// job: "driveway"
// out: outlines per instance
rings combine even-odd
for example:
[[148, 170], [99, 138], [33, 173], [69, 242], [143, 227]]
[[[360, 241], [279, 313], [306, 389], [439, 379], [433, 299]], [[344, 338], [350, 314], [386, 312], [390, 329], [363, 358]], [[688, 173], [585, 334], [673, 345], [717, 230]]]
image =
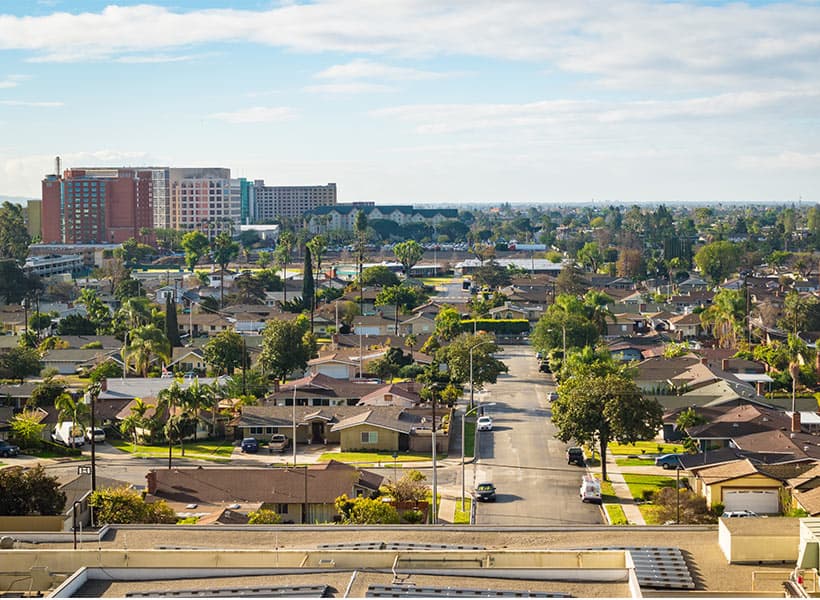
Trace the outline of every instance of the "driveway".
[[[584, 469], [566, 464], [565, 451], [567, 445], [555, 438], [545, 395], [549, 388], [547, 376], [538, 372], [538, 363], [530, 346], [507, 346], [504, 353], [497, 356], [509, 366], [509, 373], [500, 377], [481, 398], [482, 402], [497, 404], [485, 410], [494, 420], [494, 431], [478, 433], [478, 460], [475, 465], [475, 482], [492, 481], [497, 487], [497, 502], [481, 503], [476, 510], [476, 523], [481, 524], [508, 525], [572, 525], [599, 524], [603, 522], [600, 508], [595, 505], [583, 504], [577, 495]], [[468, 472], [468, 488], [471, 483]]]

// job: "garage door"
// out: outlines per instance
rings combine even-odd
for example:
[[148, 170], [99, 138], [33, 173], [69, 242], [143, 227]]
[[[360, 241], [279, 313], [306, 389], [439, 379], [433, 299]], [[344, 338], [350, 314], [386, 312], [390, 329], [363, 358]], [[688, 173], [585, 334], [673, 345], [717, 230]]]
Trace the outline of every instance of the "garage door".
[[726, 511], [749, 510], [759, 514], [774, 514], [779, 513], [779, 507], [778, 494], [777, 490], [723, 490], [723, 502]]
[[327, 365], [322, 365], [319, 369], [320, 373], [329, 377], [337, 379], [348, 379], [349, 375], [349, 371], [347, 365], [335, 365], [329, 364]]

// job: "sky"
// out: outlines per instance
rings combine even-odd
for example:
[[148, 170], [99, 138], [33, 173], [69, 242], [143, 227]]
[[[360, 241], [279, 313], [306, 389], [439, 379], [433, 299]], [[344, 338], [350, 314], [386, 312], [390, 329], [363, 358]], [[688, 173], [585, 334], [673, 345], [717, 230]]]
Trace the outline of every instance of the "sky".
[[378, 204], [717, 202], [820, 202], [820, 1], [758, 2], [671, 2], [643, 0], [351, 0], [277, 1], [179, 0], [173, 3], [81, 0], [0, 0], [0, 194], [38, 198], [43, 175], [54, 172], [54, 156], [61, 155], [64, 168], [84, 166], [218, 166], [231, 168], [233, 176], [264, 180], [269, 185], [338, 184], [338, 202], [374, 201]]

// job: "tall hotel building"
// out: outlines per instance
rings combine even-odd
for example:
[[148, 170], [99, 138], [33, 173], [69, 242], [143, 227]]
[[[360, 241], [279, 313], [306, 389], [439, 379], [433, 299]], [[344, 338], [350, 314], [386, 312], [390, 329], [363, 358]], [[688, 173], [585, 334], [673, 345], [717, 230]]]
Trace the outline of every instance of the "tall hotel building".
[[233, 181], [230, 176], [230, 169], [222, 168], [169, 168], [168, 219], [163, 225], [157, 224], [156, 227], [167, 227], [184, 231], [201, 230], [210, 240], [223, 232], [232, 233], [241, 224], [242, 210], [242, 189], [241, 180]]
[[265, 186], [263, 180], [255, 180], [253, 186], [253, 219], [257, 222], [269, 222], [279, 218], [300, 219], [308, 212], [321, 206], [334, 206], [337, 202], [337, 190], [335, 182], [322, 186]]
[[77, 168], [65, 170], [63, 177], [48, 174], [42, 183], [42, 240], [47, 243], [120, 243], [130, 238], [141, 239], [141, 228], [153, 228], [154, 177], [151, 168]]

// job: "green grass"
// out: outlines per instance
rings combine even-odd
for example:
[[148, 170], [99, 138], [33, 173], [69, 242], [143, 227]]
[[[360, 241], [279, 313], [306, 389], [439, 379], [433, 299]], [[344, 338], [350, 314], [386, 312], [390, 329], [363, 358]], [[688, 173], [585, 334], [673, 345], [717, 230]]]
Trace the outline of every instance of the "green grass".
[[461, 501], [460, 499], [456, 501], [456, 507], [454, 519], [453, 524], [470, 524], [470, 518], [471, 506], [472, 500], [469, 498], [465, 498], [464, 507], [464, 511], [461, 510]]
[[462, 280], [456, 278], [448, 277], [426, 277], [419, 280], [425, 285], [434, 286], [438, 284], [444, 284], [457, 282]]
[[659, 515], [660, 508], [661, 507], [649, 504], [645, 504], [638, 507], [642, 514], [647, 525], [655, 525], [662, 524]]
[[654, 466], [654, 459], [628, 458], [617, 458], [615, 461], [618, 466]]
[[475, 422], [466, 421], [464, 425], [464, 452], [465, 458], [474, 456], [475, 428]]
[[[386, 467], [393, 467], [394, 460], [392, 456], [392, 452], [386, 451], [381, 452], [328, 452], [321, 455], [318, 462], [328, 462], [332, 460], [349, 463], [363, 463], [382, 464]], [[407, 462], [420, 462], [432, 460], [432, 454], [423, 454], [403, 452], [399, 452], [397, 457], [398, 465]], [[442, 459], [446, 458], [447, 454], [437, 454], [437, 459]]]
[[624, 473], [623, 476], [627, 484], [634, 499], [638, 500], [642, 500], [644, 490], [656, 491], [663, 487], [674, 487], [676, 479], [658, 475], [648, 475]]
[[[224, 441], [202, 441], [195, 443], [191, 442], [185, 444], [185, 454], [184, 458], [222, 463], [228, 462], [234, 448], [230, 442]], [[130, 453], [139, 458], [168, 457], [168, 445], [137, 445], [135, 450], [133, 443], [117, 439], [108, 439], [109, 443], [119, 450]], [[182, 457], [180, 446], [176, 444], [172, 450], [172, 456], [177, 459]]]
[[604, 507], [608, 516], [610, 524], [615, 525], [627, 525], [628, 521], [620, 504], [605, 504]]
[[600, 473], [596, 473], [595, 476], [601, 483], [602, 503], [619, 503], [617, 496], [615, 494], [613, 486], [610, 481], [601, 481], [601, 477]]
[[629, 455], [656, 454], [681, 453], [685, 451], [682, 444], [666, 443], [659, 443], [652, 441], [640, 441], [633, 444], [619, 444], [615, 442], [610, 443], [607, 448], [608, 452], [614, 455]]

